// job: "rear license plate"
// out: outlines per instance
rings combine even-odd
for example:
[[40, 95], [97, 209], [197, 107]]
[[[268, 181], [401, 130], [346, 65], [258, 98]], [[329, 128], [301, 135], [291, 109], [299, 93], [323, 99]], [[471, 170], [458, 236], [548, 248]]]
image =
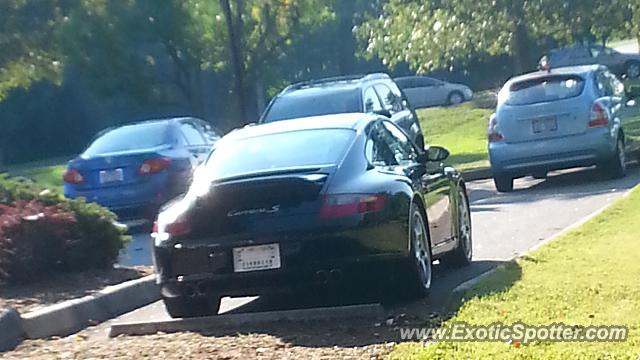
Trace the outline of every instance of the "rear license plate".
[[557, 130], [557, 119], [554, 117], [548, 117], [542, 118], [532, 120], [532, 127], [534, 133], [539, 133], [555, 131]]
[[120, 168], [112, 170], [103, 170], [99, 172], [99, 179], [101, 184], [114, 182], [123, 181], [123, 170]]
[[280, 257], [279, 244], [268, 244], [270, 245], [250, 246], [251, 247], [234, 248], [233, 250], [234, 272], [247, 272], [273, 269], [277, 269], [281, 267]]

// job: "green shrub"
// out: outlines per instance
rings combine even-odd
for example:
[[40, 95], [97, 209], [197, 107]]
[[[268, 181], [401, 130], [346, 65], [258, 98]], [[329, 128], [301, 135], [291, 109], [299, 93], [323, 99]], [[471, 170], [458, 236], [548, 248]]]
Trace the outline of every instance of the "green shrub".
[[117, 216], [107, 209], [93, 203], [88, 203], [82, 199], [67, 199], [55, 192], [44, 190], [33, 183], [0, 175], [0, 252], [0, 278], [8, 279], [12, 282], [23, 282], [28, 281], [43, 271], [79, 271], [110, 266], [116, 261], [119, 252], [129, 239], [122, 228], [116, 225]]

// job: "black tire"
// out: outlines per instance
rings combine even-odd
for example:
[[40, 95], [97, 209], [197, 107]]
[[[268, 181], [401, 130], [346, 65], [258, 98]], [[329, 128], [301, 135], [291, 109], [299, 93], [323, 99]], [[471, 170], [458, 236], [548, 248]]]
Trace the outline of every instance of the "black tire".
[[457, 224], [457, 232], [458, 243], [455, 249], [445, 256], [444, 261], [448, 267], [463, 267], [471, 264], [473, 254], [472, 237], [472, 231], [471, 214], [469, 204], [468, 197], [464, 188], [461, 188], [458, 195]]
[[220, 306], [221, 298], [220, 296], [216, 296], [208, 295], [209, 296], [193, 297], [195, 298], [187, 297], [163, 298], [164, 304], [167, 311], [172, 318], [186, 318], [212, 316], [217, 315]]
[[[403, 297], [412, 299], [421, 298], [428, 296], [430, 290], [432, 279], [432, 262], [430, 240], [425, 218], [419, 206], [414, 202], [411, 206], [409, 222], [409, 231], [408, 238], [410, 246], [410, 253], [408, 258], [401, 267], [402, 268], [400, 282], [402, 286], [399, 293]], [[422, 236], [419, 236], [418, 232], [421, 232]], [[415, 230], [421, 228], [419, 231]]]
[[421, 135], [419, 135], [416, 139], [416, 144], [419, 149], [423, 149], [425, 148], [424, 137]]
[[636, 61], [631, 61], [626, 64], [625, 65], [625, 74], [628, 78], [633, 79], [640, 77], [640, 62]]
[[500, 192], [505, 193], [512, 192], [513, 190], [513, 184], [514, 180], [512, 177], [503, 175], [498, 175], [494, 176], [494, 182], [496, 189]]
[[610, 159], [608, 163], [602, 164], [600, 167], [603, 172], [608, 176], [614, 179], [623, 178], [626, 174], [627, 169], [626, 164], [626, 160], [625, 145], [624, 140], [620, 137], [617, 141], [615, 150]]
[[447, 102], [449, 106], [454, 106], [463, 103], [465, 99], [463, 94], [461, 92], [457, 91], [453, 91], [449, 94]]

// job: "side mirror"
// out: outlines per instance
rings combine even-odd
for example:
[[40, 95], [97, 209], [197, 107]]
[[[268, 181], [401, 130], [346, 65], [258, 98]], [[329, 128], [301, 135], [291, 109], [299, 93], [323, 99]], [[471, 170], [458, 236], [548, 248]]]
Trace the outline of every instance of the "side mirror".
[[374, 111], [375, 114], [387, 117], [387, 118], [391, 118], [392, 116], [391, 112], [390, 111], [386, 109], [381, 109], [383, 110]]
[[438, 146], [431, 146], [425, 150], [426, 152], [426, 161], [431, 162], [442, 162], [447, 159], [450, 155], [449, 151], [446, 149], [442, 147]]

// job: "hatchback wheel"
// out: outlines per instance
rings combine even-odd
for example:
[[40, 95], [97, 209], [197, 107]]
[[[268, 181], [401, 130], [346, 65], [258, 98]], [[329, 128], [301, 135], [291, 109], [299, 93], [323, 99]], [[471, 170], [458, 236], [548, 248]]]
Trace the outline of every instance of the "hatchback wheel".
[[445, 260], [449, 264], [456, 267], [462, 267], [470, 264], [472, 260], [472, 227], [470, 209], [468, 201], [468, 198], [464, 189], [460, 189], [458, 196], [457, 223], [457, 229], [458, 243], [456, 249], [449, 254]]
[[626, 163], [626, 159], [625, 146], [624, 142], [621, 137], [617, 142], [616, 150], [611, 160], [610, 166], [606, 166], [605, 168], [609, 173], [612, 178], [621, 178], [625, 176], [627, 168]]
[[494, 178], [494, 183], [497, 190], [504, 193], [513, 191], [513, 184], [514, 180], [512, 177], [504, 175], [495, 175]]

